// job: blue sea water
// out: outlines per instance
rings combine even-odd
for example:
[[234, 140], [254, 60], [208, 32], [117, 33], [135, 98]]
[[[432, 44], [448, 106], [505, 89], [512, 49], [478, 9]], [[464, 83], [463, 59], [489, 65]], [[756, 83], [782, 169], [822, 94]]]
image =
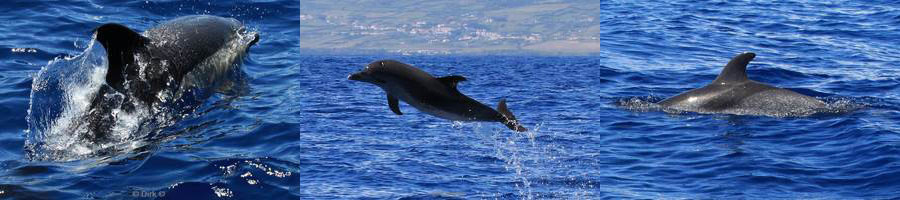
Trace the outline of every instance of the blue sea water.
[[[459, 1], [139, 1], [13, 1], [0, 5], [0, 105], [0, 198], [29, 199], [584, 199], [888, 199], [900, 197], [900, 67], [900, 5], [892, 1], [722, 1], [716, 2], [546, 1], [477, 2]], [[92, 27], [114, 21], [142, 31], [168, 19], [195, 13], [234, 17], [261, 34], [242, 67], [249, 89], [247, 93], [213, 95], [190, 114], [160, 129], [166, 136], [129, 151], [70, 161], [34, 160], [25, 149], [29, 129], [28, 116], [34, 76], [58, 58], [82, 55], [90, 45]], [[462, 75], [470, 79], [460, 84], [460, 91], [492, 107], [505, 98], [511, 110], [532, 131], [516, 134], [498, 123], [464, 123], [441, 120], [401, 103], [402, 116], [389, 111], [383, 92], [373, 85], [346, 80], [347, 76], [377, 59], [394, 59], [415, 65], [434, 75]], [[836, 111], [803, 117], [776, 117], [666, 113], [654, 108], [653, 103], [712, 81], [731, 56], [746, 51], [758, 53], [748, 72], [750, 78], [821, 98]]]

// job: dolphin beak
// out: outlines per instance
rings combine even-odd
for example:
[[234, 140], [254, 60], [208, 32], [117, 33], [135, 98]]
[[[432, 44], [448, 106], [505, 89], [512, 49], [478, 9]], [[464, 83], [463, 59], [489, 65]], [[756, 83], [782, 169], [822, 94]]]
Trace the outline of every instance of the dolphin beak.
[[356, 73], [352, 74], [348, 76], [348, 80], [360, 81], [364, 78], [363, 77], [360, 73]]

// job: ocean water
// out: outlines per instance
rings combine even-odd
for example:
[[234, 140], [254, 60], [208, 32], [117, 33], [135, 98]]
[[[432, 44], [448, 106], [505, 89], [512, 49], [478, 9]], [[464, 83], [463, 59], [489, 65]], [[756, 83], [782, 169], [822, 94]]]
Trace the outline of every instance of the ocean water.
[[[729, 1], [725, 2], [537, 1], [493, 2], [447, 1], [66, 1], [54, 2], [13, 0], [0, 5], [0, 84], [0, 199], [602, 199], [890, 199], [900, 197], [900, 67], [900, 4], [890, 1]], [[213, 95], [183, 116], [153, 128], [160, 137], [141, 138], [133, 148], [93, 155], [49, 159], [26, 148], [34, 129], [28, 118], [34, 99], [34, 81], [44, 68], [93, 67], [65, 60], [92, 53], [91, 29], [112, 21], [142, 31], [169, 19], [194, 13], [233, 17], [261, 35], [241, 67], [247, 91]], [[387, 107], [383, 91], [373, 85], [347, 80], [348, 75], [379, 59], [395, 59], [417, 66], [437, 76], [462, 75], [469, 79], [458, 86], [461, 92], [491, 107], [506, 98], [509, 108], [530, 131], [516, 134], [499, 123], [463, 123], [438, 119], [401, 103], [404, 115], [394, 115]], [[653, 103], [712, 81], [732, 56], [747, 51], [758, 54], [747, 70], [750, 78], [819, 98], [831, 106], [830, 112], [798, 117], [747, 116], [661, 112]], [[59, 75], [94, 80], [88, 72]], [[59, 95], [74, 94], [86, 87], [63, 90]], [[41, 138], [45, 141], [64, 142], [57, 138]]]

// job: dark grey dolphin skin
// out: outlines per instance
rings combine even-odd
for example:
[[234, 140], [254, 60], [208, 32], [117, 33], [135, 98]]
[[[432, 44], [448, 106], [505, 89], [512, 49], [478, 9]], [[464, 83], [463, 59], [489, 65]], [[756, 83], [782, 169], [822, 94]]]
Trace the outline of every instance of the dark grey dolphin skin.
[[746, 69], [750, 61], [755, 58], [755, 54], [747, 52], [738, 55], [731, 60], [713, 82], [701, 88], [693, 89], [662, 101], [658, 103], [662, 108], [702, 113], [719, 113], [743, 115], [789, 116], [802, 116], [811, 114], [827, 105], [823, 101], [785, 89], [779, 88], [748, 79]]
[[[136, 102], [151, 107], [159, 103], [164, 91], [179, 91], [190, 85], [218, 81], [217, 77], [229, 70], [235, 63], [239, 64], [245, 55], [248, 48], [258, 41], [258, 33], [240, 35], [246, 31], [242, 23], [235, 19], [204, 15], [194, 15], [181, 17], [168, 21], [148, 30], [142, 35], [123, 25], [111, 23], [102, 25], [94, 29], [95, 39], [106, 49], [108, 65], [105, 83], [91, 102], [88, 120], [79, 124], [87, 123], [95, 134], [94, 137], [100, 137], [114, 125], [116, 116], [108, 113], [114, 109], [120, 109], [127, 112], [134, 110]], [[118, 108], [105, 95], [116, 92], [123, 94]]]
[[[180, 85], [184, 77], [203, 62], [213, 58], [215, 54], [224, 48], [235, 39], [237, 33], [244, 30], [243, 24], [235, 19], [204, 15], [196, 15], [177, 18], [166, 22], [146, 31], [143, 36], [132, 30], [120, 24], [105, 24], [95, 29], [96, 38], [107, 51], [108, 69], [106, 76], [107, 85], [120, 92], [132, 94], [145, 104], [160, 101], [155, 95], [169, 85]], [[258, 36], [254, 35], [255, 39], [247, 48], [258, 40]], [[234, 59], [223, 64], [231, 64]]]
[[363, 71], [349, 75], [348, 79], [370, 83], [378, 86], [386, 92], [389, 107], [396, 115], [403, 115], [398, 106], [399, 100], [403, 101], [423, 112], [442, 118], [457, 121], [494, 121], [502, 123], [512, 130], [520, 132], [528, 130], [519, 124], [515, 117], [507, 108], [505, 100], [500, 100], [497, 111], [459, 92], [457, 88], [458, 83], [467, 79], [458, 75], [436, 78], [422, 70], [404, 63], [392, 60], [381, 60], [370, 63]]

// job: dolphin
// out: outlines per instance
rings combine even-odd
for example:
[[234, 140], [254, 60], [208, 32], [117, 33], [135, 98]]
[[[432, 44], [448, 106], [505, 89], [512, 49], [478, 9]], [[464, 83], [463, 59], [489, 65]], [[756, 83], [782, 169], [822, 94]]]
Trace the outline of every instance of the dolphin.
[[398, 105], [399, 99], [421, 111], [440, 118], [456, 121], [493, 121], [502, 123], [512, 130], [520, 132], [527, 131], [525, 127], [521, 126], [514, 116], [508, 109], [504, 99], [500, 101], [496, 110], [489, 107], [461, 93], [457, 88], [458, 83], [467, 79], [463, 76], [455, 75], [436, 78], [422, 70], [407, 64], [392, 60], [379, 60], [369, 64], [360, 72], [349, 75], [347, 79], [370, 83], [382, 88], [386, 93], [388, 104], [391, 111], [398, 115], [402, 115]]
[[779, 88], [749, 79], [746, 72], [746, 67], [755, 57], [754, 53], [746, 52], [735, 56], [724, 68], [713, 82], [701, 88], [693, 89], [657, 103], [665, 109], [703, 113], [718, 113], [742, 115], [787, 116], [802, 116], [811, 114], [827, 105], [823, 101], [790, 90]]
[[249, 48], [260, 39], [256, 32], [248, 32], [241, 22], [236, 19], [205, 15], [193, 15], [173, 19], [147, 30], [141, 34], [123, 25], [112, 23], [104, 24], [94, 29], [94, 38], [105, 48], [107, 59], [107, 71], [105, 75], [105, 82], [92, 100], [85, 121], [77, 122], [78, 127], [86, 125], [90, 128], [94, 138], [100, 138], [114, 126], [116, 115], [111, 113], [115, 110], [130, 112], [135, 110], [138, 106], [151, 109], [166, 101], [178, 99], [184, 91], [196, 88], [208, 89], [212, 87], [220, 87], [228, 73], [233, 71], [246, 55]]

